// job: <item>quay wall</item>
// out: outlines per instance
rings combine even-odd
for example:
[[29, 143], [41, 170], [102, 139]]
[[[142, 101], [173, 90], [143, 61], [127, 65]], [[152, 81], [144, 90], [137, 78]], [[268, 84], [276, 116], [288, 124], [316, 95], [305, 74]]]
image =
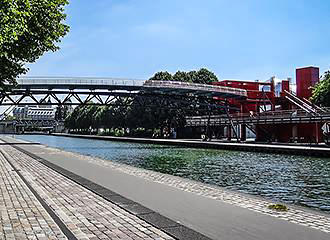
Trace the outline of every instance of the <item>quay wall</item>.
[[330, 157], [330, 147], [322, 146], [307, 146], [275, 144], [249, 143], [239, 143], [217, 142], [212, 142], [193, 140], [167, 139], [138, 138], [122, 137], [106, 136], [88, 135], [72, 134], [58, 133], [54, 133], [50, 135], [58, 136], [91, 139], [104, 140], [115, 141], [132, 142], [139, 143], [156, 144], [167, 145], [182, 146], [196, 148], [207, 148], [229, 150], [244, 151], [255, 152], [276, 153], [283, 154], [300, 155], [309, 156], [326, 157]]

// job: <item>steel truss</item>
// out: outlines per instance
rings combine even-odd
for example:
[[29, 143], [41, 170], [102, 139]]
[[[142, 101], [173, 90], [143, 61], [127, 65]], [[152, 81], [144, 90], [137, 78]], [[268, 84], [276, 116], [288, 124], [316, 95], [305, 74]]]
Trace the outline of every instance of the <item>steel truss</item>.
[[23, 90], [0, 91], [0, 106], [14, 106], [37, 105], [41, 106], [46, 105], [50, 105], [47, 100], [51, 100], [51, 105], [64, 106], [71, 105], [82, 106], [93, 105], [116, 106], [132, 106], [137, 105], [145, 108], [152, 107], [159, 107], [169, 109], [180, 109], [190, 111], [203, 110], [208, 111], [210, 108], [217, 112], [221, 112], [224, 108], [224, 104], [220, 103], [211, 97], [189, 95], [163, 94], [149, 92], [135, 91], [131, 92], [109, 91], [104, 91], [86, 90], [82, 91], [74, 90], [35, 90], [21, 89]]

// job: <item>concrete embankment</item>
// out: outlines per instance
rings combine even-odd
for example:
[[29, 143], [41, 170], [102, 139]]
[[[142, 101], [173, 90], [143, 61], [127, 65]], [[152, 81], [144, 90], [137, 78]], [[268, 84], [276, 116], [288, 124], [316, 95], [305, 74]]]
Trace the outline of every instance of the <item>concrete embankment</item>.
[[208, 148], [228, 150], [259, 152], [261, 152], [287, 154], [302, 155], [307, 156], [330, 157], [330, 147], [307, 146], [295, 145], [266, 144], [250, 143], [215, 142], [215, 141], [208, 142], [197, 140], [166, 139], [139, 138], [121, 137], [106, 136], [86, 135], [73, 134], [53, 133], [52, 135], [56, 136], [73, 137], [78, 138], [93, 139], [115, 141], [119, 141], [154, 144], [171, 145], [190, 147], [197, 148]]

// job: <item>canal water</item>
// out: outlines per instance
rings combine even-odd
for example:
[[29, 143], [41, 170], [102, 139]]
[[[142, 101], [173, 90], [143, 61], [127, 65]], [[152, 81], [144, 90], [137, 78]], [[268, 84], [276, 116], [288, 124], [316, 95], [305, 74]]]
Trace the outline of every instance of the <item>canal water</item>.
[[40, 135], [18, 135], [17, 138], [29, 141], [41, 143], [53, 147], [90, 156], [95, 156], [107, 160], [117, 162], [155, 171], [169, 174], [223, 187], [228, 189], [265, 197], [273, 200], [309, 207], [323, 211], [330, 212], [330, 159], [322, 158], [261, 153], [189, 148], [146, 144], [118, 142]]

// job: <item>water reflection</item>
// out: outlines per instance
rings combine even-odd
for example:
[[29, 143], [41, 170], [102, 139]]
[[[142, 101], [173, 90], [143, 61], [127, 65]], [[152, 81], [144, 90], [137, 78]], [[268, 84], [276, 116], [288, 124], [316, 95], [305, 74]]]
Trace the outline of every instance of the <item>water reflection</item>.
[[114, 142], [95, 140], [49, 136], [27, 135], [21, 135], [16, 137], [26, 140], [39, 142], [54, 147], [87, 155], [96, 156], [104, 159], [127, 164], [164, 173], [191, 179], [202, 182], [216, 185], [239, 191], [289, 203], [315, 208], [324, 211], [330, 211], [330, 160], [323, 158], [271, 154], [228, 151], [204, 149], [196, 149], [133, 143]]

